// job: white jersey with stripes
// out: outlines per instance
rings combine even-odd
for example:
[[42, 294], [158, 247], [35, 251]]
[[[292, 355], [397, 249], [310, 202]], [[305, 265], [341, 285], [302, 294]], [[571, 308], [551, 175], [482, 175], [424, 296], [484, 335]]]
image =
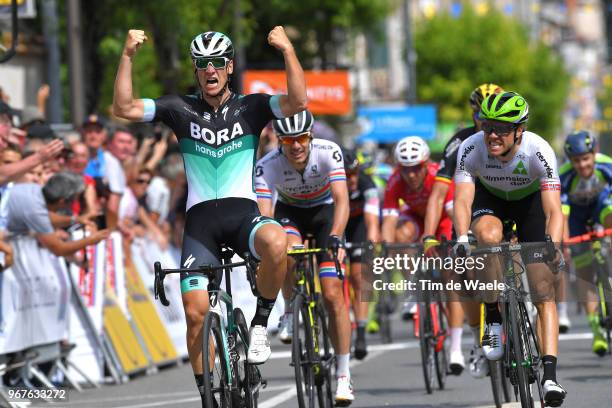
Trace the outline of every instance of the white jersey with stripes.
[[339, 181], [346, 181], [343, 159], [340, 148], [336, 143], [322, 139], [313, 139], [310, 145], [310, 151], [307, 164], [303, 172], [299, 172], [293, 167], [279, 148], [270, 152], [257, 162], [255, 172], [255, 186], [258, 199], [272, 199], [272, 194], [276, 191], [278, 201], [288, 205], [305, 208], [314, 207], [320, 205], [333, 203], [331, 192], [331, 183]]
[[455, 183], [469, 182], [474, 183], [476, 179], [492, 194], [507, 201], [519, 200], [540, 190], [560, 190], [560, 183], [555, 154], [548, 142], [536, 134], [528, 131], [523, 132], [520, 147], [512, 159], [505, 163], [488, 154], [484, 133], [480, 131], [463, 141], [458, 151], [455, 178]]

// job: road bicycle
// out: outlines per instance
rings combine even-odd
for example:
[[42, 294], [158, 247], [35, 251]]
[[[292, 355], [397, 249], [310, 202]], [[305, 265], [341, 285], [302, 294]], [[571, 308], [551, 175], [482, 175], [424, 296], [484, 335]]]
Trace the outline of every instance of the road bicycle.
[[[295, 273], [297, 278], [290, 303], [293, 315], [292, 359], [290, 365], [294, 367], [298, 404], [299, 408], [315, 408], [317, 401], [319, 408], [329, 408], [333, 407], [332, 384], [332, 368], [335, 362], [335, 358], [332, 352], [325, 309], [320, 293], [316, 291], [315, 278], [316, 255], [328, 250], [319, 248], [308, 249], [303, 245], [297, 245], [286, 253], [296, 259]], [[332, 248], [332, 254], [338, 276], [343, 280], [343, 273], [337, 258], [338, 248]]]
[[[231, 290], [231, 273], [234, 268], [245, 267], [253, 296], [258, 296], [255, 277], [256, 263], [247, 252], [243, 256], [244, 261], [232, 263], [233, 251], [223, 245], [221, 252], [222, 263], [220, 266], [204, 265], [191, 269], [163, 269], [158, 261], [154, 263], [155, 274], [154, 289], [155, 299], [159, 298], [164, 307], [169, 305], [164, 288], [164, 279], [167, 274], [176, 273], [201, 273], [209, 278], [208, 292], [210, 301], [210, 309], [204, 320], [202, 353], [203, 367], [209, 367], [209, 375], [204, 375], [204, 388], [207, 407], [230, 408], [256, 408], [260, 389], [265, 388], [267, 381], [263, 379], [258, 366], [247, 363], [247, 354], [249, 346], [249, 331], [243, 312], [238, 308], [234, 308]], [[225, 290], [220, 288], [222, 273], [225, 280]]]
[[[544, 403], [540, 372], [542, 363], [541, 358], [541, 351], [536, 334], [535, 328], [531, 321], [526, 305], [526, 294], [521, 276], [525, 271], [525, 266], [514, 259], [514, 253], [520, 253], [523, 257], [525, 264], [547, 262], [551, 261], [558, 251], [548, 236], [546, 242], [534, 243], [502, 243], [498, 245], [475, 249], [470, 252], [472, 257], [497, 255], [501, 257], [504, 274], [504, 287], [499, 296], [503, 326], [506, 342], [504, 356], [501, 362], [503, 375], [508, 376], [514, 390], [515, 397], [520, 400], [522, 407], [534, 408], [534, 402], [531, 390], [531, 384], [536, 383], [541, 407], [544, 407]], [[482, 341], [484, 345], [489, 340], [485, 337]], [[466, 255], [459, 252], [459, 256]], [[564, 266], [562, 261], [560, 267]]]
[[606, 338], [608, 345], [608, 353], [612, 354], [612, 265], [612, 245], [611, 243], [612, 229], [598, 230], [579, 236], [570, 238], [565, 244], [574, 244], [590, 242], [593, 254], [592, 259], [592, 265], [595, 272], [597, 293], [599, 301], [598, 305], [599, 319], [600, 325], [606, 333]]
[[[415, 271], [413, 280], [416, 284], [417, 313], [415, 317], [415, 333], [419, 339], [421, 362], [426, 390], [429, 395], [433, 392], [434, 384], [434, 373], [440, 390], [444, 389], [449, 369], [447, 343], [448, 335], [446, 310], [443, 303], [441, 295], [443, 291], [435, 291], [428, 288], [423, 290], [421, 283], [426, 281], [440, 283], [440, 271], [425, 268], [423, 263], [419, 263], [422, 267]], [[419, 254], [423, 254], [423, 245], [415, 243], [407, 244], [393, 244], [383, 243], [384, 253], [388, 253], [389, 250], [411, 250]]]

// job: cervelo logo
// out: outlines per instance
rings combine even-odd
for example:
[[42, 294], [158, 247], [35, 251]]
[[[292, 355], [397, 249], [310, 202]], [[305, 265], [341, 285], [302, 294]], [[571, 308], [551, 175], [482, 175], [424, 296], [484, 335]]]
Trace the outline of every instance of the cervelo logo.
[[466, 158], [469, 154], [475, 148], [474, 145], [470, 145], [465, 148], [461, 156], [459, 166], [459, 170], [465, 170], [465, 160]]
[[542, 154], [538, 151], [537, 153], [536, 151], [536, 155], [540, 161], [541, 161], [546, 171], [547, 177], [548, 178], [553, 178], [553, 170], [549, 165], [547, 161]]
[[197, 123], [190, 122], [190, 136], [197, 140], [201, 140], [210, 145], [218, 146], [235, 138], [244, 134], [244, 132], [239, 122], [234, 123], [230, 135], [230, 130], [227, 128], [219, 129], [216, 133], [209, 129], [200, 127]]

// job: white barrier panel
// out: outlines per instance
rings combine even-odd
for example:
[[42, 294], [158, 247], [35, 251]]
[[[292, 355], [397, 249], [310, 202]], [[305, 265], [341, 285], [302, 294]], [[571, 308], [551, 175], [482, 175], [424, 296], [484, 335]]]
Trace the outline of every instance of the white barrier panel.
[[47, 249], [41, 248], [35, 238], [27, 236], [18, 236], [10, 240], [14, 250], [15, 258], [14, 265], [0, 274], [0, 354], [18, 351], [32, 346], [51, 343], [67, 338], [68, 324], [69, 286], [64, 260], [53, 255]]
[[115, 230], [106, 241], [106, 277], [108, 283], [115, 293], [119, 302], [119, 305], [123, 312], [129, 319], [130, 317], [127, 304], [127, 289], [125, 283], [125, 271], [122, 241], [122, 237], [120, 233]]
[[[81, 304], [72, 296], [69, 330], [70, 336], [70, 342], [77, 345], [69, 356], [71, 363], [75, 365], [91, 379], [96, 382], [102, 382], [104, 375], [104, 364], [103, 353], [99, 346], [100, 342], [93, 337], [101, 338], [103, 331], [103, 319], [105, 266], [106, 260], [105, 253], [105, 242], [101, 242], [94, 246], [87, 247], [88, 270], [74, 264], [70, 267], [73, 281], [77, 286], [85, 309], [81, 309]], [[79, 379], [82, 377], [69, 366], [71, 377]], [[80, 236], [75, 238], [79, 240]]]
[[186, 326], [180, 291], [180, 278], [178, 274], [171, 274], [166, 276], [164, 283], [166, 296], [170, 303], [168, 307], [163, 306], [159, 300], [155, 300], [153, 287], [154, 281], [154, 262], [159, 261], [164, 268], [178, 268], [178, 262], [169, 250], [162, 250], [155, 242], [140, 238], [136, 238], [131, 245], [131, 252], [132, 260], [140, 277], [149, 291], [154, 303], [158, 314], [163, 323], [166, 328], [179, 357], [187, 357], [186, 332]]

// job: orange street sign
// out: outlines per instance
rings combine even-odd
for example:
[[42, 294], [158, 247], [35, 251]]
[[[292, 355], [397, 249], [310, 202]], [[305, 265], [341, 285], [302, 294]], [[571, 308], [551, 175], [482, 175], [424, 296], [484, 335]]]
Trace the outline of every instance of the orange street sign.
[[[343, 115], [351, 113], [352, 109], [351, 98], [351, 92], [349, 84], [348, 71], [305, 71], [305, 77], [307, 86], [308, 106], [309, 110], [314, 114], [337, 115]], [[286, 77], [284, 71], [276, 70], [249, 70], [244, 73], [243, 80], [243, 85], [245, 94], [257, 93], [280, 94], [286, 94]]]

